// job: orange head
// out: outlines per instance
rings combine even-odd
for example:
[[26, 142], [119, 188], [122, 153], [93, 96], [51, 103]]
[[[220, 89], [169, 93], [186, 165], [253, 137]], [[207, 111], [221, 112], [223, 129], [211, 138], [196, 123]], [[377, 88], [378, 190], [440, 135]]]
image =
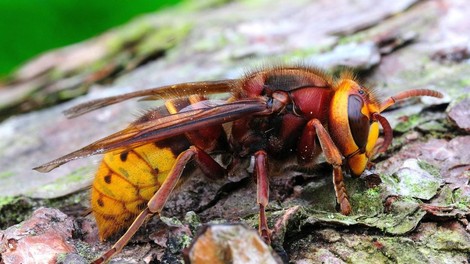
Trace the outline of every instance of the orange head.
[[[382, 103], [378, 101], [373, 92], [359, 84], [348, 76], [346, 78], [342, 78], [337, 83], [330, 107], [328, 128], [332, 138], [338, 148], [344, 157], [347, 166], [353, 175], [358, 176], [364, 171], [370, 158], [377, 152], [385, 152], [392, 140], [392, 129], [387, 120], [380, 113], [397, 101], [416, 96], [425, 96], [442, 97], [442, 94], [436, 91], [424, 89], [418, 89], [405, 91], [389, 98]], [[378, 151], [376, 145], [379, 134], [379, 127], [378, 122], [383, 127], [384, 140]]]

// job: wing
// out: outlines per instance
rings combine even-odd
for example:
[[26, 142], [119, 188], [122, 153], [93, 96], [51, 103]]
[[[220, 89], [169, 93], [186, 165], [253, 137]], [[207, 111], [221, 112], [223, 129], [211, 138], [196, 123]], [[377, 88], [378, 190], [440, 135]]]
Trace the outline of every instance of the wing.
[[154, 100], [181, 97], [197, 94], [211, 94], [229, 92], [236, 87], [237, 79], [227, 79], [227, 80], [195, 82], [190, 82], [165, 86], [143, 90], [115, 96], [98, 99], [83, 103], [64, 111], [64, 114], [69, 118], [73, 118], [94, 110], [130, 99], [134, 98], [143, 97], [144, 100]]
[[123, 130], [99, 140], [79, 150], [73, 152], [35, 168], [34, 169], [40, 172], [48, 172], [59, 166], [70, 161], [81, 158], [104, 153], [120, 149], [131, 149], [136, 147], [190, 131], [200, 129], [209, 126], [229, 122], [251, 114], [260, 114], [262, 115], [271, 113], [266, 104], [262, 99], [244, 99], [235, 102], [187, 111], [140, 123], [133, 124], [127, 128]]

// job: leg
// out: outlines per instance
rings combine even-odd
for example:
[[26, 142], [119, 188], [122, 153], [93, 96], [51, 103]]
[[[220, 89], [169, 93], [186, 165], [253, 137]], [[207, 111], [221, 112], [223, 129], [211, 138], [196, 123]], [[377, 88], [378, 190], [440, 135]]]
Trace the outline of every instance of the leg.
[[196, 161], [206, 175], [213, 178], [219, 173], [225, 174], [225, 170], [205, 152], [197, 147], [191, 146], [189, 149], [179, 154], [172, 168], [164, 182], [148, 203], [146, 208], [140, 213], [125, 233], [113, 246], [113, 247], [100, 257], [93, 262], [93, 264], [98, 264], [106, 262], [114, 255], [122, 250], [122, 249], [129, 241], [149, 216], [156, 214], [160, 215], [160, 214], [163, 209], [166, 202], [179, 180], [188, 162], [194, 157]]
[[[301, 137], [301, 142], [314, 142], [310, 139], [305, 139], [305, 137], [317, 136], [319, 140], [321, 148], [323, 152], [328, 163], [332, 164], [333, 168], [333, 180], [337, 201], [340, 207], [341, 214], [347, 215], [351, 213], [351, 208], [345, 185], [343, 179], [343, 174], [341, 169], [342, 161], [342, 156], [338, 149], [335, 145], [328, 133], [319, 120], [315, 119], [309, 121], [306, 126]], [[312, 146], [301, 147], [300, 149], [307, 149], [309, 148], [314, 149], [314, 147]]]
[[269, 201], [269, 180], [267, 174], [267, 166], [266, 161], [267, 155], [264, 150], [260, 150], [255, 153], [255, 166], [254, 171], [257, 181], [257, 202], [259, 205], [260, 210], [259, 223], [259, 232], [261, 236], [267, 244], [270, 244], [270, 231], [268, 227], [265, 213], [265, 209]]

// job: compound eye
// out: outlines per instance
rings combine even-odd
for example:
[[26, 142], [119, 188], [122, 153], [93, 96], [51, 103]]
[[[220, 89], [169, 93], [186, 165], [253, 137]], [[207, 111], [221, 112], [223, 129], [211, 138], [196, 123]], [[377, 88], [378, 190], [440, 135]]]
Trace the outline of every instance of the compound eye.
[[354, 140], [359, 149], [364, 150], [367, 143], [369, 131], [370, 126], [369, 117], [363, 113], [363, 108], [367, 115], [368, 111], [364, 107], [364, 101], [360, 96], [356, 95], [350, 95], [348, 99], [348, 113], [349, 127], [352, 134]]

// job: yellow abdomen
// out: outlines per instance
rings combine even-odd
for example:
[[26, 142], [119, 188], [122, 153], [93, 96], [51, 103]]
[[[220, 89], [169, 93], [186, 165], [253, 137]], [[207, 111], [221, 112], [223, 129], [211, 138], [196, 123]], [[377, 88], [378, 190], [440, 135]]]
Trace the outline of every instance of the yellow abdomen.
[[105, 154], [96, 174], [92, 187], [91, 196], [91, 207], [98, 226], [100, 239], [105, 239], [119, 231], [129, 227], [135, 218], [147, 205], [147, 203], [164, 181], [175, 162], [176, 156], [189, 147], [189, 143], [183, 135], [166, 140], [153, 144], [149, 144], [123, 152], [119, 151], [112, 152]]

